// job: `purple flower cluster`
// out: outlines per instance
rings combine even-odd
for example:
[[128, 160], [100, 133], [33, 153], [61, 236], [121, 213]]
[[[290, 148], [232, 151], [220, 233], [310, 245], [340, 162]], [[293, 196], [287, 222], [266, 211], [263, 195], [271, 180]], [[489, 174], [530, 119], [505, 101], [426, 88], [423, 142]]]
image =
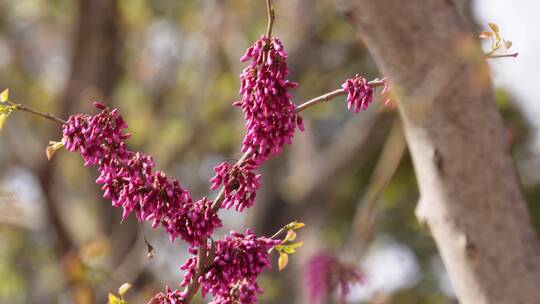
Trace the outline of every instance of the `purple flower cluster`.
[[212, 202], [204, 198], [194, 202], [187, 190], [183, 189], [177, 180], [168, 177], [162, 172], [153, 172], [155, 164], [151, 156], [128, 150], [124, 141], [129, 135], [122, 132], [128, 127], [116, 109], [111, 111], [101, 104], [95, 103], [96, 108], [103, 110], [98, 114], [93, 116], [87, 115], [72, 115], [63, 129], [63, 141], [67, 149], [71, 151], [77, 151], [82, 155], [85, 165], [98, 165], [99, 178], [95, 181], [102, 186], [103, 197], [111, 200], [114, 207], [123, 207], [123, 219], [127, 218], [134, 211], [139, 221], [152, 221], [153, 229], [161, 224], [167, 232], [172, 240], [179, 237], [193, 246], [201, 244], [210, 236], [215, 229], [222, 226], [221, 222], [211, 207]]
[[252, 159], [248, 159], [241, 164], [234, 165], [224, 162], [214, 168], [216, 174], [211, 180], [212, 185], [210, 189], [215, 190], [222, 184], [224, 187], [224, 198], [221, 206], [224, 208], [229, 209], [233, 207], [238, 211], [242, 211], [246, 208], [252, 207], [256, 196], [256, 192], [260, 187], [260, 182], [261, 174], [253, 173], [256, 167], [254, 164]]
[[96, 102], [94, 106], [104, 112], [93, 116], [82, 114], [72, 115], [68, 118], [67, 124], [63, 125], [63, 143], [68, 150], [73, 151], [78, 151], [83, 157], [85, 166], [98, 164], [102, 160], [109, 161], [114, 158], [124, 158], [128, 156], [128, 152], [125, 145], [124, 140], [130, 137], [129, 133], [124, 134], [123, 130], [127, 128], [127, 125], [116, 109], [112, 111], [106, 110], [104, 105]]
[[230, 288], [229, 294], [225, 296], [221, 295], [216, 296], [210, 304], [231, 304], [246, 303], [246, 304], [258, 302], [257, 298], [257, 294], [263, 293], [263, 289], [255, 284], [250, 284], [245, 280], [241, 282], [238, 282]]
[[308, 261], [307, 270], [306, 283], [309, 293], [310, 299], [312, 303], [321, 303], [325, 297], [329, 295], [339, 287], [340, 292], [342, 297], [345, 298], [350, 291], [351, 284], [364, 283], [364, 275], [355, 266], [342, 263], [335, 254], [329, 253], [321, 253], [314, 256]]
[[[96, 181], [103, 191], [103, 197], [111, 200], [113, 207], [123, 207], [122, 221], [134, 212], [138, 221], [151, 221], [153, 229], [162, 225], [172, 241], [178, 237], [190, 244], [189, 251], [193, 256], [180, 268], [186, 271], [181, 287], [201, 285], [203, 296], [208, 293], [214, 296], [213, 304], [257, 303], [256, 295], [263, 292], [257, 282], [257, 277], [264, 268], [270, 267], [269, 249], [282, 242], [271, 238], [257, 237], [249, 228], [244, 235], [233, 231], [223, 239], [208, 244], [208, 237], [223, 224], [212, 207], [214, 202], [205, 198], [194, 200], [178, 181], [159, 171], [154, 171], [155, 164], [151, 156], [129, 150], [124, 142], [131, 134], [123, 132], [128, 127], [116, 108], [111, 110], [101, 103], [93, 103], [101, 112], [95, 115], [72, 115], [63, 127], [63, 143], [68, 150], [81, 153], [85, 166], [97, 165], [99, 176]], [[279, 38], [262, 35], [246, 52], [240, 60], [249, 63], [240, 76], [242, 99], [233, 105], [242, 107], [246, 121], [246, 131], [241, 150], [250, 154], [246, 161], [236, 165], [224, 162], [214, 168], [216, 175], [211, 179], [212, 191], [223, 185], [223, 200], [220, 207], [240, 211], [253, 206], [257, 191], [260, 187], [261, 174], [255, 173], [255, 169], [272, 156], [280, 152], [286, 144], [291, 144], [296, 127], [304, 131], [303, 121], [291, 99], [290, 89], [298, 85], [288, 80], [287, 54]], [[308, 279], [314, 301], [338, 287], [345, 296], [349, 291], [349, 284], [363, 281], [362, 274], [355, 268], [342, 263], [333, 255], [323, 253], [310, 261]], [[347, 95], [348, 108], [355, 111], [366, 110], [373, 99], [374, 90], [365, 79], [357, 75], [352, 79], [348, 79], [342, 86]], [[173, 291], [167, 287], [166, 291], [155, 296], [149, 303], [156, 304], [176, 304], [185, 303], [186, 295], [192, 296], [194, 291]], [[198, 251], [204, 247], [209, 253], [202, 272], [197, 274]], [[385, 81], [383, 94], [388, 94], [388, 85]]]
[[184, 298], [181, 292], [177, 290], [171, 290], [167, 285], [165, 293], [160, 293], [154, 296], [148, 303], [149, 304], [183, 304], [185, 303]]
[[373, 100], [374, 89], [371, 87], [366, 79], [358, 75], [357, 75], [352, 79], [348, 79], [342, 84], [342, 88], [344, 89], [347, 94], [347, 105], [349, 110], [354, 110], [355, 113], [357, 113], [361, 110], [367, 110], [368, 106]]
[[170, 217], [170, 222], [165, 228], [173, 241], [175, 235], [181, 236], [181, 238], [192, 246], [196, 244], [200, 245], [204, 244], [207, 238], [212, 234], [215, 229], [222, 227], [222, 223], [217, 214], [212, 208], [213, 201], [203, 198], [196, 201], [191, 201], [185, 204], [182, 209], [177, 211], [178, 215], [176, 216]]
[[[224, 240], [219, 240], [214, 242], [214, 250], [215, 254], [212, 262], [206, 270], [204, 275], [199, 278], [202, 285], [202, 292], [203, 296], [208, 293], [214, 295], [214, 304], [235, 303], [239, 302], [244, 304], [257, 303], [256, 294], [263, 291], [256, 282], [258, 276], [264, 268], [270, 267], [270, 261], [268, 250], [279, 243], [281, 241], [263, 237], [257, 237], [249, 228], [245, 234], [232, 231]], [[195, 274], [198, 258], [193, 256], [180, 268], [187, 271], [181, 286], [187, 286]], [[198, 250], [190, 249], [192, 254], [196, 254]]]
[[251, 61], [250, 65], [246, 67], [240, 76], [241, 82], [240, 94], [242, 95], [242, 100], [234, 104], [241, 107], [245, 115], [247, 132], [243, 141], [242, 152], [248, 151], [252, 153], [251, 158], [258, 164], [262, 163], [272, 155], [279, 153], [285, 144], [290, 144], [296, 127], [303, 129], [302, 119], [295, 111], [295, 106], [291, 101], [290, 88], [295, 88], [297, 84], [286, 79], [288, 73], [287, 62], [287, 54], [280, 40], [274, 37], [269, 38], [264, 35], [249, 48], [241, 59], [242, 62]]

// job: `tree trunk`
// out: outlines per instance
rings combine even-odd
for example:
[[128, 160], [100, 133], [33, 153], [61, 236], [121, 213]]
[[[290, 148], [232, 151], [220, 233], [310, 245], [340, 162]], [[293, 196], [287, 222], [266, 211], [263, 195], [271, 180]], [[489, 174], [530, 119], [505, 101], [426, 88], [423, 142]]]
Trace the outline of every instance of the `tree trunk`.
[[[118, 57], [120, 52], [121, 42], [119, 35], [119, 29], [117, 1], [107, 0], [78, 0], [78, 6], [79, 14], [76, 20], [76, 29], [72, 49], [72, 55], [69, 78], [59, 103], [59, 116], [65, 118], [73, 112], [78, 111], [82, 108], [90, 108], [90, 101], [106, 99], [111, 95], [119, 69]], [[79, 257], [75, 254], [69, 255], [72, 250], [76, 251], [76, 244], [63, 217], [62, 206], [64, 204], [61, 194], [57, 156], [48, 161], [36, 172], [43, 190], [46, 206], [46, 211], [57, 236], [56, 251], [60, 259], [74, 262], [65, 264], [64, 273], [72, 294], [72, 303], [88, 303], [95, 302], [95, 295], [89, 282], [79, 280], [68, 265], [80, 263]], [[55, 125], [56, 131], [50, 138], [58, 138], [59, 127]], [[67, 259], [67, 255], [71, 260]]]
[[418, 219], [428, 227], [435, 240], [461, 303], [479, 304], [486, 303], [540, 303], [540, 244], [532, 225], [512, 160], [508, 153], [508, 138], [496, 107], [486, 65], [473, 32], [452, 0], [403, 1], [399, 0], [347, 0], [346, 15], [357, 28], [360, 35], [384, 75], [388, 76], [399, 101], [399, 111], [403, 122], [419, 185], [421, 196], [416, 212]]

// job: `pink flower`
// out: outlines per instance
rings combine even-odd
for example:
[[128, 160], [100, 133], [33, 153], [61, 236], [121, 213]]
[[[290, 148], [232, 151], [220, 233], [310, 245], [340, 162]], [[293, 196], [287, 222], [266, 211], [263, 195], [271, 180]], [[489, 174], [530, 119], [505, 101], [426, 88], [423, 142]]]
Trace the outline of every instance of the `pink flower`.
[[299, 126], [303, 129], [301, 117], [295, 111], [295, 106], [291, 101], [290, 88], [295, 88], [297, 84], [286, 79], [288, 73], [287, 62], [287, 55], [280, 40], [274, 37], [269, 39], [264, 35], [249, 48], [241, 59], [242, 62], [250, 61], [250, 65], [246, 68], [240, 76], [241, 82], [240, 94], [242, 95], [242, 100], [234, 104], [241, 107], [245, 115], [246, 123], [246, 133], [243, 143], [242, 152], [251, 151], [251, 157], [257, 165], [265, 161], [272, 155], [279, 153], [285, 144], [290, 144], [296, 127]]
[[123, 207], [123, 213], [122, 220], [125, 220], [131, 212], [136, 211], [138, 219], [145, 220], [144, 212], [149, 212], [141, 208], [141, 202], [143, 198], [143, 193], [151, 188], [151, 183], [153, 179], [152, 169], [154, 165], [152, 157], [138, 152], [134, 153], [128, 150], [123, 157], [112, 157], [107, 156], [100, 160], [100, 165], [98, 169], [99, 176], [95, 183], [102, 185], [103, 197], [107, 199], [111, 199], [113, 207]]
[[348, 79], [342, 84], [342, 88], [344, 89], [347, 94], [347, 101], [349, 110], [354, 110], [355, 113], [357, 113], [361, 110], [367, 110], [368, 106], [373, 100], [373, 89], [365, 78], [356, 75], [354, 79]]
[[154, 296], [148, 303], [149, 304], [181, 304], [185, 303], [184, 298], [181, 292], [177, 290], [172, 291], [167, 285], [165, 293], [160, 293]]
[[333, 253], [321, 253], [314, 256], [308, 261], [307, 268], [307, 276], [306, 285], [312, 303], [322, 303], [327, 296], [331, 295], [333, 291], [339, 288], [342, 298], [344, 299], [350, 291], [350, 286], [353, 284], [364, 283], [364, 276], [355, 266], [342, 263]]
[[[95, 116], [85, 115], [71, 115], [65, 125], [63, 125], [63, 142], [67, 150], [74, 152], [77, 151], [83, 156], [85, 166], [95, 165], [103, 158], [109, 159], [115, 157], [126, 157], [127, 151], [123, 141], [131, 136], [127, 133], [123, 133], [123, 129], [127, 129], [127, 125], [116, 109], [112, 111], [104, 108], [103, 111]], [[96, 108], [102, 109], [105, 105], [98, 103], [93, 103]]]
[[246, 208], [252, 207], [256, 196], [256, 191], [261, 187], [260, 183], [261, 175], [254, 173], [256, 167], [253, 163], [253, 159], [249, 159], [242, 164], [238, 165], [234, 165], [224, 162], [214, 168], [216, 174], [211, 180], [212, 184], [211, 189], [216, 190], [220, 185], [224, 185], [224, 199], [221, 206], [224, 208], [229, 209], [233, 207], [238, 211], [242, 211]]
[[169, 208], [168, 211], [169, 212], [163, 221], [163, 225], [168, 233], [172, 241], [176, 236], [180, 236], [185, 241], [192, 246], [197, 245], [203, 245], [208, 237], [210, 237], [215, 229], [222, 227], [222, 223], [217, 214], [212, 208], [213, 201], [203, 198], [197, 201], [186, 203], [179, 209]]
[[[214, 241], [215, 257], [203, 276], [199, 279], [201, 283], [203, 296], [208, 293], [214, 296], [214, 303], [232, 303], [239, 302], [244, 304], [257, 303], [255, 294], [263, 291], [256, 282], [257, 278], [264, 268], [270, 267], [270, 261], [268, 250], [274, 246], [280, 243], [280, 241], [262, 237], [257, 237], [249, 228], [244, 235], [233, 231], [222, 240]], [[187, 271], [181, 286], [186, 287], [195, 274], [197, 262], [196, 256], [189, 259], [180, 269]], [[197, 249], [190, 249], [190, 253], [197, 255]]]
[[128, 150], [124, 141], [130, 136], [122, 131], [128, 127], [116, 109], [111, 111], [102, 104], [95, 103], [96, 108], [103, 110], [94, 116], [86, 115], [72, 115], [63, 129], [63, 141], [67, 149], [79, 152], [82, 156], [86, 165], [98, 165], [99, 178], [95, 182], [102, 185], [103, 197], [111, 200], [114, 207], [123, 207], [123, 213], [122, 220], [126, 219], [134, 211], [139, 221], [151, 221], [153, 229], [161, 224], [169, 235], [171, 241], [179, 237], [193, 246], [201, 244], [211, 235], [214, 230], [222, 225], [215, 211], [211, 209], [212, 202], [204, 198], [194, 203], [188, 191], [184, 189], [176, 179], [168, 177], [164, 172], [153, 172], [155, 164], [151, 156], [138, 152]]
[[246, 303], [246, 304], [258, 302], [257, 298], [257, 294], [263, 293], [263, 289], [259, 287], [256, 283], [254, 284], [248, 283], [246, 279], [245, 281], [238, 282], [231, 287], [227, 295], [220, 295], [216, 296], [210, 304], [231, 304]]

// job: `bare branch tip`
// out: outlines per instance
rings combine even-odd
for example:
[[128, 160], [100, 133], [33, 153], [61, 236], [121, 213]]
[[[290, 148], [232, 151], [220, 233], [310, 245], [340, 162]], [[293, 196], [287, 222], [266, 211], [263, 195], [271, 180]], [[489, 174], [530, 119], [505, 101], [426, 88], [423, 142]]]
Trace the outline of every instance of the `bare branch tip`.
[[516, 53], [508, 54], [503, 54], [497, 55], [489, 54], [485, 57], [488, 59], [501, 58], [510, 58], [508, 57], [516, 58], [519, 54], [517, 51]]

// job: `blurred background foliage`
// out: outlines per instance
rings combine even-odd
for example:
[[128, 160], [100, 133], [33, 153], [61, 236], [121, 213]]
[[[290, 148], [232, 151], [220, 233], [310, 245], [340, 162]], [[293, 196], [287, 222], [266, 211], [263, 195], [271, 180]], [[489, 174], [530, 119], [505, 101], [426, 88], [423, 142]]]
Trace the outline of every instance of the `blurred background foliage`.
[[[160, 169], [177, 178], [196, 196], [217, 195], [208, 191], [213, 165], [239, 157], [243, 130], [242, 112], [230, 105], [238, 99], [238, 75], [244, 66], [238, 60], [248, 46], [266, 30], [266, 13], [263, 1], [221, 0], [0, 0], [0, 88], [10, 88], [12, 100], [65, 117], [74, 112], [91, 112], [91, 101], [98, 100], [120, 109], [131, 129], [130, 147], [153, 155]], [[414, 209], [418, 196], [412, 164], [407, 152], [394, 153], [397, 170], [384, 171], [391, 180], [375, 198], [375, 223], [355, 230], [352, 224], [370, 197], [374, 170], [392, 129], [400, 132], [394, 112], [378, 104], [358, 117], [345, 110], [343, 98], [305, 111], [306, 131], [295, 136], [295, 144], [263, 167], [263, 186], [254, 209], [243, 214], [224, 212], [225, 231], [253, 226], [258, 233], [271, 234], [289, 221], [300, 220], [308, 225], [298, 235], [307, 244], [294, 256], [285, 272], [267, 271], [260, 281], [265, 290], [261, 303], [309, 303], [304, 292], [304, 265], [309, 257], [320, 250], [341, 250], [358, 236], [367, 244], [366, 250], [352, 250], [350, 258], [366, 272], [367, 284], [355, 288], [347, 301], [354, 303], [456, 303], [447, 275], [429, 233], [415, 220]], [[183, 275], [178, 268], [185, 260], [187, 251], [180, 242], [170, 243], [162, 231], [152, 231], [148, 225], [138, 225], [133, 218], [120, 225], [120, 212], [100, 198], [95, 171], [84, 167], [78, 155], [61, 151], [48, 163], [44, 151], [49, 140], [60, 140], [59, 126], [15, 112], [0, 135], [0, 303], [105, 303], [107, 294], [126, 282], [134, 283], [126, 298], [129, 303], [144, 303], [166, 285], [177, 287]], [[300, 83], [293, 98], [298, 103], [337, 88], [344, 79], [359, 73], [369, 79], [381, 76], [335, 0], [276, 0], [277, 18], [274, 33], [283, 40], [289, 53], [290, 79]], [[529, 156], [530, 127], [508, 93], [497, 89], [497, 101], [507, 124], [513, 153], [520, 166], [527, 197], [533, 203], [540, 198], [538, 164]], [[143, 234], [157, 251], [155, 257], [149, 260]], [[540, 205], [531, 203], [535, 224], [540, 227]]]

